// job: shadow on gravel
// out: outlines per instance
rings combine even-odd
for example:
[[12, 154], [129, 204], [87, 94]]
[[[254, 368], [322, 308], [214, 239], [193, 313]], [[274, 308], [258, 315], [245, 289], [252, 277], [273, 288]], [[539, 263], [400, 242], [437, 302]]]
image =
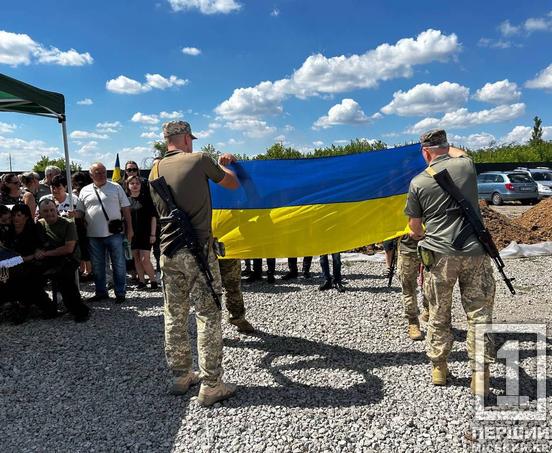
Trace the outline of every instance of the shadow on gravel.
[[190, 399], [197, 391], [193, 391], [183, 397], [175, 397], [167, 394], [167, 374], [163, 348], [163, 323], [160, 313], [145, 316], [139, 312], [150, 306], [157, 306], [158, 302], [140, 298], [121, 306], [110, 303], [97, 304], [90, 320], [83, 324], [76, 324], [65, 317], [47, 321], [32, 321], [16, 327], [1, 325], [0, 338], [2, 359], [0, 363], [0, 438], [3, 452], [44, 451], [170, 451], [188, 410]]

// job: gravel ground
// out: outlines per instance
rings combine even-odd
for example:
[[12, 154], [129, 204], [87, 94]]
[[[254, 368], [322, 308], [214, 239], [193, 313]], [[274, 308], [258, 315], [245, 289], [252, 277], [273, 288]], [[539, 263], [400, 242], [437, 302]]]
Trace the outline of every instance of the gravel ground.
[[[451, 382], [446, 388], [434, 388], [430, 382], [430, 367], [425, 356], [423, 342], [412, 343], [407, 337], [398, 285], [387, 290], [381, 262], [346, 263], [343, 270], [349, 291], [341, 295], [335, 291], [319, 292], [316, 287], [321, 281], [318, 264], [313, 265], [314, 279], [271, 285], [263, 282], [244, 287], [248, 317], [259, 330], [255, 336], [240, 335], [225, 322], [225, 380], [239, 384], [237, 397], [207, 410], [196, 405], [197, 387], [181, 398], [167, 395], [167, 373], [164, 360], [161, 292], [130, 292], [128, 302], [121, 307], [108, 302], [94, 304], [92, 318], [85, 324], [74, 324], [67, 316], [51, 321], [34, 319], [21, 326], [0, 325], [0, 448], [2, 452], [174, 451], [181, 452], [303, 452], [307, 451], [360, 452], [550, 451], [552, 432], [549, 415], [552, 407], [551, 385], [548, 381], [548, 421], [518, 423], [517, 429], [546, 428], [545, 439], [525, 442], [491, 439], [470, 442], [484, 428], [504, 427], [506, 422], [484, 422], [475, 420], [474, 400], [468, 388], [470, 375], [464, 343], [466, 324], [457, 294], [453, 314], [456, 342], [450, 358]], [[512, 298], [501, 283], [497, 283], [496, 320], [502, 322], [550, 322], [552, 301], [552, 257], [508, 260], [507, 272], [515, 277], [519, 294]], [[535, 354], [531, 337], [524, 336], [520, 356], [522, 394], [530, 395], [534, 406]], [[505, 392], [504, 366], [498, 363], [492, 367], [494, 396]]]

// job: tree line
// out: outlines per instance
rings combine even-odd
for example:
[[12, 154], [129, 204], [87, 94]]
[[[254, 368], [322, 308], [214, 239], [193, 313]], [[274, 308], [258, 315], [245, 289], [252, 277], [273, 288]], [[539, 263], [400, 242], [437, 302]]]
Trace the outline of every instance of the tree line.
[[[543, 140], [542, 120], [536, 115], [534, 122], [530, 140], [525, 144], [500, 144], [492, 143], [487, 147], [473, 150], [464, 148], [476, 163], [525, 162], [552, 162], [552, 141]], [[302, 152], [296, 148], [279, 143], [275, 143], [267, 148], [265, 152], [254, 156], [243, 154], [236, 154], [237, 160], [296, 159], [335, 156], [382, 150], [387, 148], [411, 144], [407, 143], [389, 145], [380, 140], [368, 140], [360, 138], [355, 138], [346, 144], [340, 145], [333, 144], [325, 147], [319, 147], [307, 152]], [[65, 170], [65, 160], [61, 158], [52, 159], [47, 156], [42, 156], [32, 169], [42, 173], [47, 165], [55, 165]], [[163, 157], [167, 151], [166, 143], [162, 141], [153, 142], [153, 156]], [[206, 153], [217, 159], [222, 153], [211, 144], [202, 146], [201, 151]], [[81, 166], [71, 161], [71, 171], [81, 170]]]

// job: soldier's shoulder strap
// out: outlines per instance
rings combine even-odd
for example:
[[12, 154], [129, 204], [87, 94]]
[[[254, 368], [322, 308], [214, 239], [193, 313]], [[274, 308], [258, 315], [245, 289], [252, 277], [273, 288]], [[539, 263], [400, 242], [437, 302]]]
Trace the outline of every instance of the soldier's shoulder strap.
[[433, 177], [435, 176], [437, 172], [430, 166], [428, 166], [425, 170], [429, 175]]

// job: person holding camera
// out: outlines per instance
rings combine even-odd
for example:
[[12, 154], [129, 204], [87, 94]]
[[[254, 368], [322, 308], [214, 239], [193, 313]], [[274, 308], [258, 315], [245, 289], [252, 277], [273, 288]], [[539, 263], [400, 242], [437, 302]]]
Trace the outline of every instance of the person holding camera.
[[129, 200], [122, 187], [118, 184], [108, 181], [106, 168], [102, 163], [98, 162], [91, 165], [89, 170], [93, 183], [82, 188], [80, 196], [87, 226], [87, 233], [95, 285], [95, 295], [88, 301], [101, 301], [109, 298], [106, 283], [106, 253], [109, 253], [113, 269], [114, 290], [116, 303], [121, 303], [125, 301], [126, 285], [126, 264], [123, 246], [123, 233], [124, 229], [129, 243], [132, 241], [133, 232]]

